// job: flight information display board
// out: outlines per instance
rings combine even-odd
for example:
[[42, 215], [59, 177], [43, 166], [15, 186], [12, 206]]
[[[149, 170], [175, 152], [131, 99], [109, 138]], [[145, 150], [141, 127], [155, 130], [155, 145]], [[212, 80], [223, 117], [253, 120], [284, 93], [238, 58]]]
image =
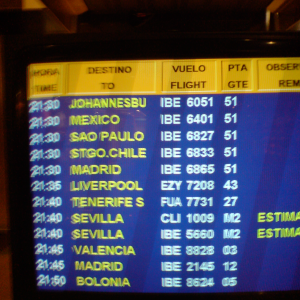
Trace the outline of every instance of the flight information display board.
[[39, 290], [64, 290], [73, 291], [179, 293], [241, 292], [299, 290], [300, 262], [300, 109], [300, 58], [251, 58], [243, 59], [104, 61], [31, 64], [28, 68], [28, 99], [30, 168], [36, 284]]

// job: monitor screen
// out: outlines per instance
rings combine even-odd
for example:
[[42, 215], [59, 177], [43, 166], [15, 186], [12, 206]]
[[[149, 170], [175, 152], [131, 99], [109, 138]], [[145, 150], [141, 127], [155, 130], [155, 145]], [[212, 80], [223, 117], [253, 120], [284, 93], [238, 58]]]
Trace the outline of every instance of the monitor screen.
[[220, 293], [300, 290], [300, 208], [299, 203], [300, 179], [300, 57], [256, 58], [245, 58], [73, 61], [29, 64], [27, 71], [27, 88], [31, 208], [33, 248], [36, 289], [40, 291], [159, 293]]

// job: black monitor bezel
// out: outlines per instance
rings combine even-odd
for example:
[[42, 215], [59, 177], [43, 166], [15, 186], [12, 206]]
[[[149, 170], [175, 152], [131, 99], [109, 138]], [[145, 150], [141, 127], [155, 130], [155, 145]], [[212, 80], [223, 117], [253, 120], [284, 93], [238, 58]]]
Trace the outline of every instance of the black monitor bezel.
[[[220, 58], [291, 57], [300, 57], [300, 34], [296, 33], [263, 34], [259, 33], [205, 34], [185, 33], [151, 34], [150, 33], [119, 36], [86, 34], [87, 35], [25, 36], [9, 36], [5, 38], [5, 77], [6, 81], [5, 90], [6, 97], [5, 104], [5, 123], [7, 142], [6, 147], [10, 217], [14, 299], [42, 299], [46, 300], [56, 296], [57, 300], [69, 298], [74, 299], [97, 299], [101, 296], [107, 298], [124, 296], [125, 293], [107, 293], [79, 292], [38, 291], [36, 288], [33, 249], [33, 233], [29, 176], [28, 123], [26, 89], [26, 78], [27, 66], [32, 63], [76, 61], [116, 60], [167, 59]], [[231, 293], [179, 294], [145, 294], [135, 293], [125, 294], [133, 299], [156, 297], [187, 297], [195, 298], [200, 296], [209, 299], [233, 299], [242, 297], [248, 299], [262, 299], [290, 297], [299, 297], [300, 291], [282, 291], [280, 292]]]

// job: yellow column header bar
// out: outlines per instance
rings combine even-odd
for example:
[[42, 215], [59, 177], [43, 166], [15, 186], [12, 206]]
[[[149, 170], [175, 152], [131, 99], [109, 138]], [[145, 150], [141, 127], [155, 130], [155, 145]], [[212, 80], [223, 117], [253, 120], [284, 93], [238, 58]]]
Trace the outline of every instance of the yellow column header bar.
[[31, 64], [28, 68], [28, 98], [49, 97], [75, 95], [128, 94], [168, 94], [189, 93], [193, 94], [204, 93], [244, 93], [279, 92], [300, 91], [300, 58], [240, 58], [238, 59], [201, 59], [179, 60], [152, 60], [130, 61], [102, 61], [51, 63]]

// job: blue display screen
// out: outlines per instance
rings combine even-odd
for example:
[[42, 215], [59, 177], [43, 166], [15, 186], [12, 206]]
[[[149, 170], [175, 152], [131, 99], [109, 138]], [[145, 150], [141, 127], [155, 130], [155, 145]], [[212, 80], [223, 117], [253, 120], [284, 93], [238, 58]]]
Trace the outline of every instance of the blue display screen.
[[33, 213], [35, 263], [37, 287], [41, 290], [94, 291], [104, 292], [193, 293], [244, 292], [299, 290], [300, 270], [300, 126], [299, 93], [210, 94], [144, 95], [78, 96], [33, 99], [29, 101], [29, 121], [30, 171]]

